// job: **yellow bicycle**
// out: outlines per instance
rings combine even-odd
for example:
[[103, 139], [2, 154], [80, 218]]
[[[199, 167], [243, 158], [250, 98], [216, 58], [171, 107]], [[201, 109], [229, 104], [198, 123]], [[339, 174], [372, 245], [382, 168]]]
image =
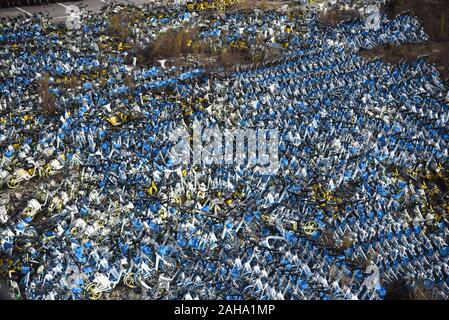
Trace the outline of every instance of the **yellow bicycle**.
[[318, 224], [314, 221], [309, 221], [305, 223], [302, 228], [303, 228], [304, 233], [307, 235], [311, 235], [318, 230]]

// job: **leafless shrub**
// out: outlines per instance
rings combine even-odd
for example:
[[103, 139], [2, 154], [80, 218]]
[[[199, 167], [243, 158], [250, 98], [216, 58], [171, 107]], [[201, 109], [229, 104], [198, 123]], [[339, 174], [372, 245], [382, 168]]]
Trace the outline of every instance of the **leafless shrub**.
[[345, 233], [343, 240], [340, 246], [341, 251], [342, 250], [345, 250], [351, 247], [353, 242], [351, 236], [350, 237], [349, 233]]
[[273, 60], [277, 58], [281, 55], [281, 50], [278, 48], [268, 47], [264, 46], [260, 46], [260, 47], [253, 50], [252, 59], [252, 63], [261, 63]]
[[257, 0], [243, 0], [239, 2], [238, 5], [237, 5], [240, 10], [253, 10], [255, 9], [257, 4]]
[[385, 284], [384, 285], [386, 289], [386, 293], [385, 300], [413, 300], [414, 296], [412, 291], [407, 283], [406, 279], [401, 278], [400, 279], [394, 280], [389, 282]]
[[412, 295], [411, 296], [413, 300], [435, 300], [435, 298], [432, 292], [432, 291], [421, 285], [413, 289]]
[[206, 40], [200, 39], [199, 34], [199, 29], [193, 28], [191, 29], [171, 29], [161, 33], [158, 36], [150, 45], [144, 48], [135, 48], [135, 55], [137, 59], [137, 64], [149, 66], [157, 64], [157, 60], [167, 60], [178, 65], [182, 65], [181, 57], [187, 58], [189, 56], [196, 61], [201, 62], [208, 71], [220, 66], [228, 70], [236, 66], [251, 63], [260, 63], [278, 57], [282, 50], [276, 48], [266, 48], [263, 37], [259, 37], [254, 44], [242, 43], [234, 43], [227, 46], [222, 44], [218, 38], [210, 38]]
[[68, 83], [68, 87], [72, 89], [76, 89], [79, 85], [80, 87], [80, 83], [77, 77], [73, 76], [69, 79]]
[[135, 88], [136, 86], [136, 84], [133, 78], [129, 75], [127, 75], [124, 79], [123, 81], [125, 85], [129, 87], [130, 88]]
[[178, 30], [170, 29], [170, 30], [160, 33], [156, 39], [148, 46], [144, 48], [136, 48], [137, 63], [146, 65], [153, 64], [158, 60], [177, 58], [183, 56], [196, 52], [199, 52], [201, 47], [197, 39], [198, 37], [198, 29], [186, 29]]
[[325, 230], [324, 230], [319, 240], [319, 243], [325, 247], [328, 248], [335, 248], [335, 238], [334, 231], [330, 230], [332, 229], [327, 229]]
[[225, 68], [229, 68], [233, 66], [239, 65], [252, 62], [251, 61], [251, 55], [249, 49], [236, 49], [232, 48], [227, 50], [222, 51], [217, 60], [218, 64], [219, 64]]
[[53, 115], [57, 113], [56, 103], [56, 99], [54, 95], [50, 93], [50, 83], [49, 76], [45, 75], [43, 78], [38, 81], [38, 90], [40, 105], [41, 109], [43, 113]]
[[357, 265], [360, 269], [365, 270], [371, 264], [372, 264], [371, 260], [368, 258], [366, 258], [366, 259], [359, 256], [360, 257], [356, 257], [353, 261], [353, 263]]
[[332, 266], [330, 268], [329, 274], [329, 278], [332, 282], [337, 281], [340, 287], [343, 288], [346, 286], [349, 286], [351, 282], [351, 278], [345, 275], [345, 274], [342, 269], [336, 266], [336, 264], [332, 264]]
[[360, 14], [355, 10], [344, 10], [334, 9], [336, 10], [331, 10], [324, 12], [322, 12], [319, 16], [319, 20], [323, 23], [333, 26], [337, 25], [338, 23], [343, 21], [355, 19], [360, 17]]
[[437, 290], [432, 290], [427, 288], [420, 282], [412, 284], [408, 283], [407, 278], [401, 276], [401, 278], [384, 283], [382, 284], [386, 289], [386, 293], [385, 300], [430, 300], [443, 299], [445, 298], [438, 295]]
[[252, 11], [255, 9], [264, 10], [262, 11], [269, 10], [274, 10], [285, 4], [278, 2], [280, 1], [259, 0], [241, 0], [243, 1], [239, 1], [236, 5], [237, 8], [244, 11]]
[[107, 34], [112, 37], [116, 38], [120, 41], [124, 41], [130, 36], [131, 32], [131, 31], [128, 25], [131, 19], [128, 14], [124, 14], [118, 13], [116, 14], [111, 15], [108, 19], [108, 23]]

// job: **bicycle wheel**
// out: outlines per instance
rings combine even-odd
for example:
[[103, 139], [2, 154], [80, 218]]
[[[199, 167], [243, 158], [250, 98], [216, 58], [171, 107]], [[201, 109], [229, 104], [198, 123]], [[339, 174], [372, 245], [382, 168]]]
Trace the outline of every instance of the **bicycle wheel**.
[[125, 275], [123, 279], [124, 284], [128, 287], [132, 289], [136, 288], [137, 286], [135, 279], [135, 274], [131, 272], [126, 274]]
[[157, 279], [156, 275], [152, 272], [149, 276], [148, 274], [144, 275], [142, 271], [137, 271], [134, 276], [134, 280], [136, 285], [146, 290], [149, 288], [154, 288], [157, 284]]
[[98, 284], [96, 283], [91, 283], [86, 287], [86, 291], [90, 300], [98, 300], [101, 298], [102, 294], [103, 293], [97, 290], [98, 286]]
[[161, 266], [161, 270], [165, 273], [171, 275], [176, 271], [177, 267], [177, 263], [175, 259], [171, 258], [166, 258], [164, 262], [163, 262]]
[[7, 184], [10, 189], [14, 189], [18, 187], [19, 183], [17, 178], [14, 176], [10, 176], [7, 181]]

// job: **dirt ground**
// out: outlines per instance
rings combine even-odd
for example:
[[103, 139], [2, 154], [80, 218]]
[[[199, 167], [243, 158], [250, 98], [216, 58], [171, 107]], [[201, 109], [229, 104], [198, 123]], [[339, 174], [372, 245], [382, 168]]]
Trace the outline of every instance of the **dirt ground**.
[[369, 58], [377, 57], [381, 57], [384, 61], [395, 64], [403, 60], [408, 62], [415, 60], [420, 56], [427, 56], [427, 61], [435, 64], [440, 73], [441, 77], [447, 81], [449, 80], [449, 0], [390, 0], [382, 9], [387, 15], [389, 19], [393, 19], [397, 14], [406, 13], [416, 16], [430, 38], [429, 42], [422, 44], [410, 44], [399, 46], [388, 46], [377, 47], [371, 50], [363, 51], [362, 55]]
[[[385, 61], [392, 64], [396, 64], [402, 61], [411, 62], [422, 56], [426, 56], [428, 62], [436, 64], [442, 78], [449, 81], [449, 0], [388, 0], [381, 10], [387, 15], [388, 19], [394, 19], [397, 15], [404, 14], [408, 14], [416, 16], [430, 38], [427, 43], [419, 44], [407, 44], [399, 46], [386, 45], [377, 47], [373, 49], [360, 51], [363, 57], [370, 58], [379, 57]], [[325, 24], [333, 26], [342, 21], [360, 18], [359, 12], [355, 9], [345, 10], [338, 9], [320, 13], [320, 21]]]

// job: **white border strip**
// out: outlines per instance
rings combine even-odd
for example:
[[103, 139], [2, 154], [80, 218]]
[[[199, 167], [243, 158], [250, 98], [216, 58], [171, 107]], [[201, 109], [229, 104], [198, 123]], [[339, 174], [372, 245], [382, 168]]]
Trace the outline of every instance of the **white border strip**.
[[59, 5], [67, 9], [69, 8], [69, 7], [61, 3], [56, 3]]
[[28, 15], [28, 16], [32, 16], [34, 15], [29, 12], [19, 7], [16, 7], [14, 8]]

